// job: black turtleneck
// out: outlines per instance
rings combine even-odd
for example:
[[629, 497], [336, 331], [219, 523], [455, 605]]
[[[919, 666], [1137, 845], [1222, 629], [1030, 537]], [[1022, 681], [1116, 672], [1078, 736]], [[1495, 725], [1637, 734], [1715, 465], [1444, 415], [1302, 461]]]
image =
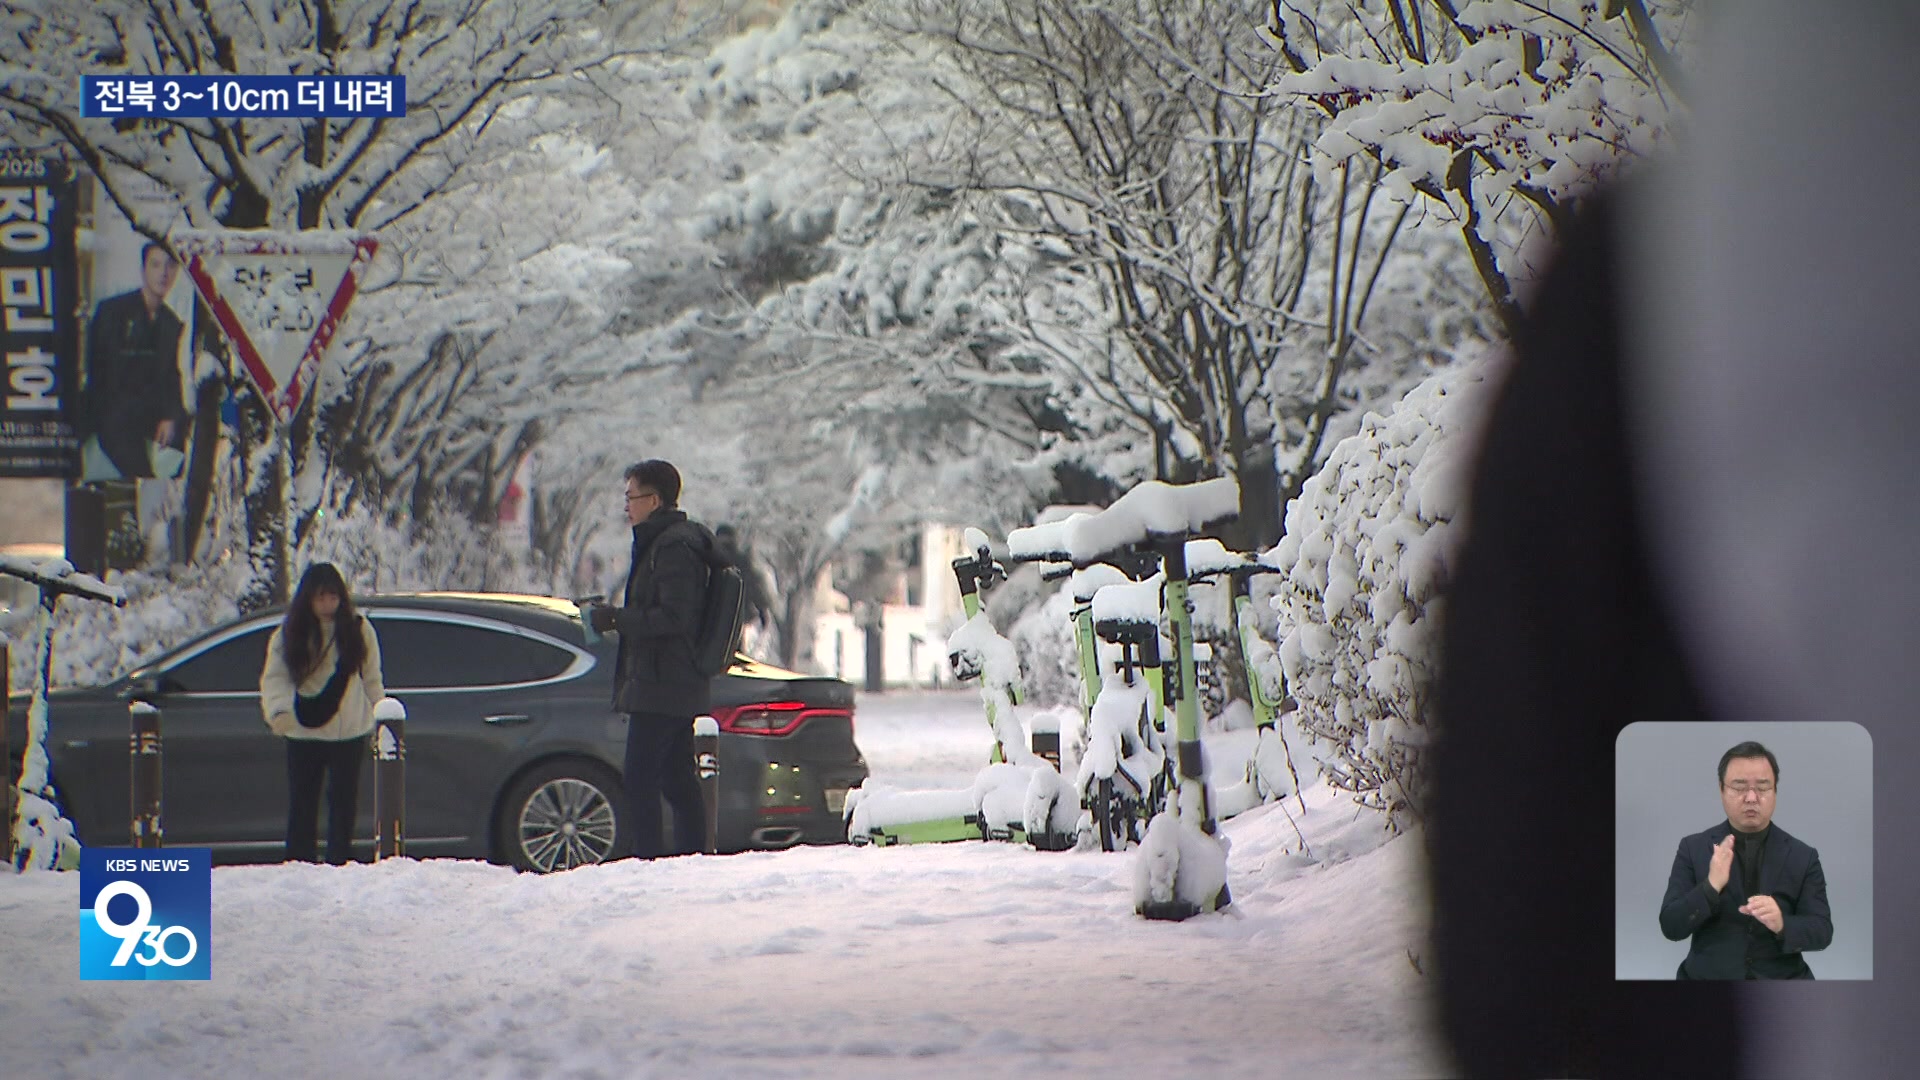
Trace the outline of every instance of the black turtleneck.
[[1749, 833], [1734, 829], [1736, 858], [1741, 867], [1745, 892], [1750, 897], [1759, 893], [1761, 866], [1765, 843], [1770, 833], [1771, 824], [1758, 831]]

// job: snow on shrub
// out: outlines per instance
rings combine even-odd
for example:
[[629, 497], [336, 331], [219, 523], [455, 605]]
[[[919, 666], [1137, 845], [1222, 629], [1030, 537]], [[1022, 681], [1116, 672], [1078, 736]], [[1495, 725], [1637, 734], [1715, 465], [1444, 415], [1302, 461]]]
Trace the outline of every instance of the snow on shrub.
[[[65, 597], [57, 606], [51, 684], [55, 688], [104, 683], [238, 616], [238, 599], [246, 592], [250, 571], [244, 558], [233, 553], [207, 564], [109, 572], [106, 583], [123, 588], [128, 601], [124, 608]], [[448, 517], [444, 526], [426, 531], [388, 523], [362, 509], [320, 517], [294, 558], [290, 576], [295, 580], [311, 561], [330, 561], [339, 565], [358, 601], [375, 594], [420, 590], [546, 591], [525, 555], [495, 542], [494, 530]], [[0, 614], [0, 635], [10, 640], [12, 685], [18, 690], [30, 685], [33, 606]]]
[[1043, 602], [1031, 606], [1013, 622], [1008, 635], [1014, 644], [1024, 677], [1025, 701], [1038, 706], [1079, 708], [1082, 697], [1078, 646], [1072, 619], [1073, 603], [1068, 588], [1048, 586], [1054, 590]]
[[1368, 413], [1357, 434], [1342, 441], [1287, 509], [1285, 538], [1262, 559], [1286, 572], [1271, 601], [1279, 617], [1279, 661], [1300, 711], [1298, 723], [1316, 742], [1315, 758], [1331, 784], [1354, 793], [1357, 802], [1387, 812], [1389, 828], [1399, 828], [1402, 813], [1418, 820], [1423, 751], [1433, 723], [1430, 695], [1436, 670], [1444, 590], [1463, 509], [1472, 439], [1466, 436], [1485, 396], [1490, 364], [1478, 358], [1445, 370], [1422, 383], [1387, 414]]
[[[53, 662], [50, 682], [53, 687], [97, 684], [111, 679], [239, 614], [236, 602], [248, 578], [244, 560], [234, 559], [208, 567], [178, 567], [162, 571], [109, 572], [106, 581], [123, 589], [128, 601], [124, 608], [72, 598], [62, 598], [56, 607]], [[12, 685], [17, 692], [30, 686], [34, 609], [30, 607], [0, 615], [0, 635], [11, 640]]]

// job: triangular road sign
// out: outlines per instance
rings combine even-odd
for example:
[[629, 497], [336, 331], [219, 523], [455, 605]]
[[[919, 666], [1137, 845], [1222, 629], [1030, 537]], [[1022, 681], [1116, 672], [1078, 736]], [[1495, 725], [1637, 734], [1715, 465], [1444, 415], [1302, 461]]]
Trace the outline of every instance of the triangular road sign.
[[169, 238], [186, 261], [187, 272], [279, 423], [289, 422], [316, 381], [321, 361], [358, 289], [359, 282], [378, 247], [377, 239], [359, 234], [324, 231], [286, 233], [238, 230], [229, 232], [184, 234]]

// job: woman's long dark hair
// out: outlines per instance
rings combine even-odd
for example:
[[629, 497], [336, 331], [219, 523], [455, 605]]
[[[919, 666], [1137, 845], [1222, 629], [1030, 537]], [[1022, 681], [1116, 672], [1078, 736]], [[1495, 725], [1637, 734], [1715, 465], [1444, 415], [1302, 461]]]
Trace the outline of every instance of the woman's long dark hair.
[[329, 592], [340, 596], [340, 604], [334, 619], [336, 644], [341, 670], [348, 672], [358, 671], [366, 657], [365, 641], [360, 631], [357, 614], [342, 574], [332, 563], [312, 563], [303, 574], [283, 621], [281, 635], [284, 659], [297, 684], [310, 676], [320, 663], [324, 641], [319, 620], [312, 612], [312, 600], [316, 593]]

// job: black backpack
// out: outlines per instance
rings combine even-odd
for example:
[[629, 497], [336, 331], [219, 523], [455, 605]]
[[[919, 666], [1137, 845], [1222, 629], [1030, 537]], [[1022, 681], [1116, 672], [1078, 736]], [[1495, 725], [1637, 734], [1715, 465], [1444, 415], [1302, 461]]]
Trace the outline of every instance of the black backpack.
[[739, 646], [743, 627], [744, 597], [744, 580], [739, 570], [724, 559], [710, 559], [711, 570], [700, 632], [693, 649], [694, 668], [700, 673], [710, 677], [719, 675], [729, 669]]
[[[693, 668], [702, 676], [713, 677], [729, 670], [741, 640], [744, 609], [744, 580], [739, 569], [717, 553], [715, 542], [704, 526], [689, 521], [702, 536], [704, 543], [701, 547], [710, 569], [700, 626], [692, 647]], [[658, 552], [657, 540], [649, 553]]]

